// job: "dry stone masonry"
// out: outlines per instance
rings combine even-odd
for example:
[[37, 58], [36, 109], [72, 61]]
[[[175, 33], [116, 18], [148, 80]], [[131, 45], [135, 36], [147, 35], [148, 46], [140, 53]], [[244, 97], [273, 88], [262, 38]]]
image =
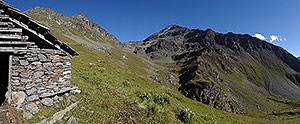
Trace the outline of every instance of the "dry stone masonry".
[[73, 55], [78, 55], [74, 50], [65, 44], [58, 41], [56, 37], [51, 33], [49, 29], [41, 25], [31, 18], [22, 13], [17, 9], [0, 0], [0, 66], [0, 105], [3, 103], [4, 99], [11, 105], [15, 106], [19, 109], [24, 110], [23, 115], [26, 118], [31, 118], [33, 114], [39, 113], [38, 103], [39, 104], [49, 107], [62, 100], [62, 97], [58, 96], [70, 92], [80, 92], [70, 84], [71, 74], [71, 59]]
[[41, 97], [53, 94], [55, 94], [60, 91], [73, 88], [70, 86], [71, 72], [71, 62], [70, 64], [71, 57], [64, 52], [58, 50], [44, 49], [43, 50], [39, 49], [35, 49], [22, 55], [13, 56], [12, 60], [11, 73], [12, 77], [11, 82], [12, 99], [11, 103], [15, 105], [19, 106], [23, 103], [20, 103], [19, 98], [20, 94], [25, 97], [24, 102], [30, 102], [39, 100]]

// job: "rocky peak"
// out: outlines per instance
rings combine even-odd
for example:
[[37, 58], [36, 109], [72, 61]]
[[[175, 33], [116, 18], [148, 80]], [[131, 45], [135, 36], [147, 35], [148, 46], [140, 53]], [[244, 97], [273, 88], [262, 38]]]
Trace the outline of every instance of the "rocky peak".
[[23, 12], [26, 14], [38, 16], [48, 15], [46, 16], [49, 17], [55, 15], [62, 15], [49, 8], [37, 6], [38, 7], [35, 7], [25, 11]]
[[[229, 89], [235, 90], [239, 92], [248, 92], [247, 90], [241, 89], [235, 86], [233, 82], [240, 85], [241, 81], [252, 84], [249, 88], [249, 92], [257, 92], [252, 86], [262, 91], [255, 95], [262, 96], [265, 91], [287, 99], [293, 99], [298, 97], [300, 93], [300, 88], [298, 87], [300, 83], [300, 61], [295, 57], [282, 48], [262, 40], [258, 39], [247, 34], [237, 34], [230, 32], [225, 34], [216, 32], [210, 29], [203, 30], [197, 29], [190, 29], [176, 25], [171, 25], [152, 35], [142, 42], [131, 42], [126, 45], [134, 52], [133, 53], [145, 56], [155, 61], [165, 63], [176, 63], [179, 67], [179, 82], [180, 84], [179, 91], [186, 96], [217, 108], [228, 111], [235, 111], [235, 105], [239, 106], [239, 101], [244, 98], [240, 97], [240, 94], [223, 90], [224, 86]], [[234, 76], [234, 78], [229, 77], [226, 75]], [[294, 83], [292, 87], [290, 83]], [[244, 75], [238, 77], [237, 75]]]
[[[25, 11], [24, 12], [24, 13], [30, 16], [37, 17], [44, 17], [48, 19], [49, 20], [54, 21], [58, 24], [63, 26], [70, 27], [77, 30], [82, 33], [96, 40], [103, 41], [104, 38], [105, 40], [106, 41], [111, 42], [117, 44], [119, 43], [118, 39], [116, 38], [112, 35], [107, 32], [97, 24], [90, 21], [87, 16], [86, 16], [82, 14], [77, 14], [70, 17], [65, 16], [54, 11], [49, 8], [41, 7], [36, 7]], [[47, 25], [47, 23], [45, 24], [50, 27], [51, 27], [51, 25]]]
[[78, 14], [71, 16], [72, 19], [77, 20], [81, 22], [89, 22], [90, 21], [87, 16], [86, 16], [82, 14]]
[[145, 38], [144, 42], [157, 39], [162, 38], [173, 37], [180, 36], [184, 36], [188, 31], [189, 33], [190, 29], [176, 25], [171, 25], [167, 27], [163, 29], [163, 30], [152, 35], [146, 39]]

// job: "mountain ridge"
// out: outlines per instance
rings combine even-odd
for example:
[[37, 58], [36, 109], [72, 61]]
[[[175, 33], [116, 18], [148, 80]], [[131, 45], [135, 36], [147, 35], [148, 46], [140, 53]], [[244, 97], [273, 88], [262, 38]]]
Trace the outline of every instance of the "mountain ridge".
[[[263, 100], [269, 95], [274, 95], [288, 99], [297, 99], [300, 94], [300, 88], [298, 87], [300, 83], [300, 62], [298, 59], [281, 47], [272, 44], [246, 34], [235, 34], [231, 32], [224, 34], [216, 32], [210, 29], [203, 30], [197, 29], [190, 29], [176, 25], [171, 25], [143, 40], [144, 41], [122, 43], [123, 47], [136, 54], [144, 56], [161, 63], [171, 63], [175, 62], [182, 70], [178, 70], [180, 86], [178, 90], [188, 97], [223, 110], [233, 111], [225, 106], [235, 106], [240, 107], [251, 106], [250, 104], [246, 105], [239, 101], [247, 101], [261, 104], [262, 102], [246, 96], [240, 95], [244, 93], [256, 96]], [[245, 91], [239, 89], [238, 87], [246, 87]], [[223, 99], [232, 99], [230, 100], [219, 101]], [[211, 96], [213, 99], [205, 97]], [[235, 85], [229, 82], [235, 82]], [[232, 90], [238, 90], [233, 93]], [[216, 91], [223, 91], [221, 92], [214, 92]], [[236, 105], [230, 104], [235, 103]]]
[[31, 16], [47, 16], [46, 18], [53, 21], [57, 22], [60, 25], [62, 25], [74, 28], [75, 29], [86, 35], [87, 35], [96, 40], [102, 40], [96, 35], [101, 35], [111, 42], [116, 43], [114, 44], [119, 44], [119, 40], [112, 35], [110, 34], [102, 28], [97, 24], [90, 21], [87, 16], [86, 16], [82, 14], [76, 14], [70, 17], [65, 16], [61, 14], [60, 14], [53, 10], [45, 7], [40, 7], [38, 6], [25, 11], [22, 13], [29, 14], [29, 12]]

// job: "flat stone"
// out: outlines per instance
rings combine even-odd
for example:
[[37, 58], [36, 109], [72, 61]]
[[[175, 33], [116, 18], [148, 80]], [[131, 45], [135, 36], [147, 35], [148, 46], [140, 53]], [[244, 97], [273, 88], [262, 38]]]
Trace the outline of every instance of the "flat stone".
[[50, 98], [45, 98], [41, 100], [41, 103], [46, 106], [50, 107], [53, 106], [53, 102], [54, 103], [52, 99]]
[[26, 94], [28, 95], [32, 95], [37, 93], [37, 89], [35, 88], [31, 88], [30, 90], [26, 90]]
[[13, 92], [12, 95], [13, 102], [18, 106], [16, 107], [19, 107], [24, 103], [27, 96], [25, 93], [26, 92], [21, 91], [19, 92]]
[[23, 112], [23, 118], [30, 119], [33, 117], [32, 113], [28, 112]]
[[42, 65], [42, 63], [40, 62], [33, 62], [32, 65]]
[[25, 99], [29, 102], [35, 101], [39, 99], [39, 96], [37, 95], [33, 95], [26, 98], [28, 99]]
[[20, 60], [20, 64], [23, 66], [25, 66], [29, 64], [30, 63], [26, 60]]
[[37, 72], [33, 74], [33, 78], [36, 79], [40, 78], [43, 74], [43, 72]]
[[47, 57], [45, 55], [39, 54], [38, 57], [40, 60], [41, 61], [46, 61], [47, 59]]
[[56, 95], [57, 96], [53, 97], [53, 100], [57, 102], [61, 101], [60, 100], [60, 97]]
[[63, 63], [57, 63], [54, 65], [59, 66], [63, 66]]
[[89, 65], [92, 65], [93, 66], [97, 64], [93, 63], [89, 63]]
[[80, 94], [81, 92], [81, 90], [75, 89], [71, 91], [69, 91], [73, 94]]
[[39, 112], [40, 111], [38, 107], [35, 103], [32, 103], [28, 104], [24, 107], [32, 113], [35, 114]]
[[36, 57], [32, 57], [34, 58], [27, 58], [27, 61], [34, 62], [32, 61], [37, 61], [39, 59]]
[[18, 66], [12, 66], [11, 69], [13, 70], [17, 70], [18, 68]]
[[74, 116], [71, 116], [66, 123], [67, 124], [78, 124], [78, 123], [75, 118]]
[[67, 71], [63, 72], [63, 75], [70, 74], [71, 74], [71, 71]]

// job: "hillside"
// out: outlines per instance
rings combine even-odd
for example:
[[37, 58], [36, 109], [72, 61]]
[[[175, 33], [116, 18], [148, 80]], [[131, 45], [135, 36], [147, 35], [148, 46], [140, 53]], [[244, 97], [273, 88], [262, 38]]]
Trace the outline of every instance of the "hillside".
[[[199, 45], [193, 44], [193, 40], [190, 40], [191, 46], [179, 52], [172, 50], [182, 49], [177, 41], [183, 39], [181, 32], [191, 29], [174, 26], [181, 30], [177, 33], [167, 34], [174, 30], [166, 29], [164, 33], [155, 34], [144, 41], [124, 44], [120, 48], [118, 40], [103, 29], [97, 25], [91, 22], [82, 14], [69, 17], [64, 16], [48, 8], [37, 7], [24, 12], [49, 27], [52, 31], [61, 41], [66, 43], [76, 50], [81, 55], [75, 56], [72, 60], [72, 79], [71, 83], [79, 88], [83, 93], [64, 97], [71, 98], [63, 101], [51, 108], [41, 107], [42, 112], [35, 114], [32, 119], [23, 119], [24, 123], [33, 123], [38, 122], [80, 99], [84, 100], [73, 110], [67, 113], [66, 117], [58, 123], [65, 123], [68, 117], [74, 116], [79, 123], [296, 123], [300, 120], [292, 116], [264, 119], [263, 118], [274, 111], [277, 113], [284, 113], [283, 108], [285, 108], [285, 112], [290, 112], [295, 111], [291, 105], [292, 101], [276, 97], [279, 96], [289, 99], [295, 99], [298, 92], [297, 88], [292, 81], [281, 81], [285, 84], [288, 84], [295, 89], [295, 96], [287, 97], [282, 92], [270, 94], [273, 90], [266, 90], [261, 78], [256, 78], [261, 74], [271, 74], [265, 78], [276, 75], [279, 78], [287, 79], [280, 74], [287, 72], [293, 78], [299, 73], [276, 57], [274, 57], [276, 66], [270, 70], [268, 69], [270, 65], [266, 67], [260, 63], [256, 63], [252, 57], [248, 54], [236, 53], [242, 56], [247, 56], [246, 60], [238, 59], [235, 61], [233, 58], [220, 53], [225, 52], [235, 52], [232, 50], [224, 51], [221, 45], [215, 48], [203, 49], [196, 49]], [[189, 89], [189, 85], [198, 85], [199, 80], [203, 83], [209, 83], [203, 87], [220, 90], [219, 92], [211, 94], [225, 97], [224, 104], [219, 104], [219, 108], [224, 105], [234, 105], [230, 100], [247, 100], [251, 102], [241, 101], [237, 104], [244, 103], [250, 107], [243, 115], [219, 110], [201, 103], [206, 100], [197, 96], [193, 97], [188, 94], [195, 94], [196, 89]], [[198, 38], [194, 36], [201, 35], [196, 32], [191, 32], [189, 39]], [[212, 81], [202, 80], [206, 75], [199, 72], [207, 72], [209, 77]], [[250, 75], [251, 79], [245, 78], [240, 71], [245, 71]], [[236, 82], [232, 83], [222, 83], [225, 81], [232, 81], [230, 77], [234, 77]], [[256, 105], [252, 102], [257, 102], [263, 110], [257, 109]], [[245, 79], [244, 85], [239, 85], [241, 79]], [[235, 108], [229, 107], [228, 111], [235, 111]], [[253, 62], [257, 67], [250, 69]], [[278, 52], [282, 56], [290, 54]], [[256, 85], [253, 84], [252, 80], [258, 81]], [[176, 35], [180, 33], [180, 37], [172, 37]], [[167, 36], [167, 39], [157, 37]], [[251, 60], [250, 63], [244, 63], [247, 60]], [[167, 42], [158, 42], [160, 39]], [[285, 70], [279, 71], [282, 66]], [[219, 75], [210, 75], [217, 72]], [[230, 64], [234, 69], [228, 68]], [[257, 73], [250, 73], [256, 70], [257, 68]], [[195, 49], [194, 51], [189, 51], [188, 49]], [[262, 66], [266, 70], [260, 70]], [[257, 88], [256, 92], [251, 88]], [[231, 93], [225, 96], [223, 93]], [[235, 65], [239, 62], [243, 64]], [[245, 112], [240, 109], [240, 113]], [[173, 25], [168, 28], [174, 28]], [[208, 63], [212, 61], [217, 63]], [[246, 68], [243, 70], [238, 70], [242, 68]], [[213, 34], [209, 34], [208, 38]], [[223, 78], [227, 76], [229, 79]], [[210, 90], [206, 93], [210, 94]], [[191, 58], [196, 55], [196, 58]], [[242, 95], [234, 94], [238, 93]]]
[[154, 34], [142, 41], [136, 42], [122, 43], [124, 48], [136, 54], [141, 55], [160, 63], [175, 63], [180, 68], [177, 70], [180, 87], [177, 87], [181, 93], [190, 98], [222, 110], [229, 111], [233, 111], [239, 113], [250, 113], [255, 111], [261, 113], [268, 113], [272, 111], [277, 111], [285, 107], [270, 108], [270, 106], [277, 106], [276, 99], [299, 100], [300, 90], [299, 86], [300, 82], [300, 61], [295, 57], [282, 48], [250, 36], [246, 34], [235, 34], [230, 32], [226, 34], [217, 33], [210, 29], [204, 30], [183, 28], [177, 25], [171, 25], [159, 32]]

